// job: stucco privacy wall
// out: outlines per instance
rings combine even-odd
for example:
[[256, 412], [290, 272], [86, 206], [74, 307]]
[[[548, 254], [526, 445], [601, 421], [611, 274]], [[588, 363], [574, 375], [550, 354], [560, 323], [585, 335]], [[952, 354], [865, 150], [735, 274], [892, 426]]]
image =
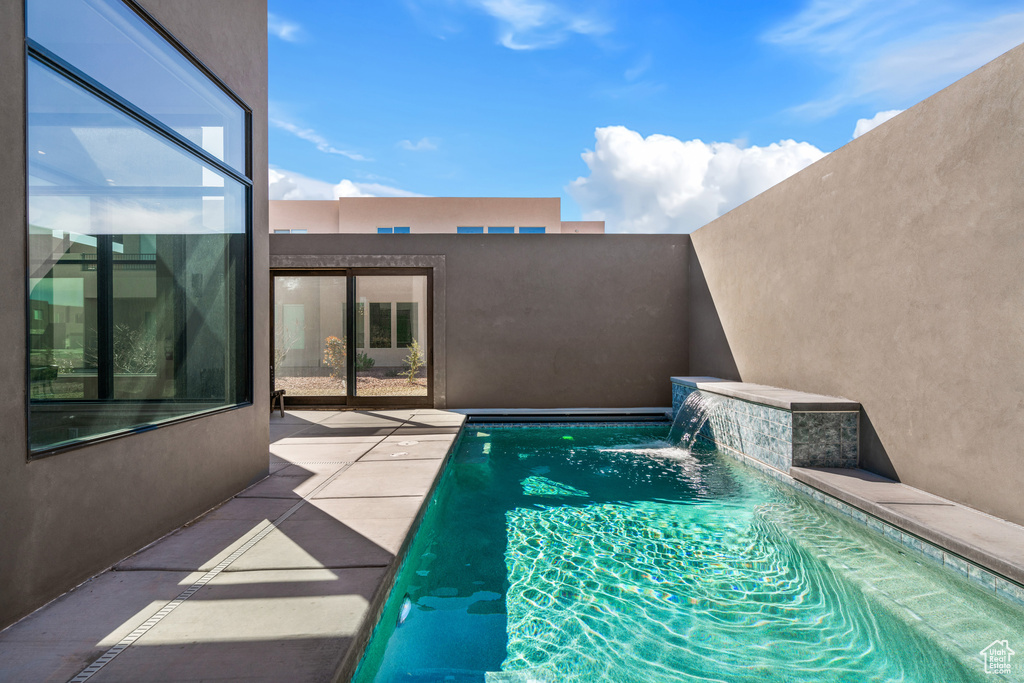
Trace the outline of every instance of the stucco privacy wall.
[[683, 235], [272, 235], [271, 262], [279, 255], [309, 255], [302, 263], [309, 267], [345, 264], [333, 256], [383, 255], [443, 255], [445, 266], [445, 389], [448, 408], [537, 408], [670, 406], [671, 398], [667, 377], [681, 372], [687, 365], [686, 271], [690, 237]]
[[0, 387], [0, 523], [0, 628], [233, 494], [266, 472], [268, 433], [268, 388], [267, 171], [267, 72], [266, 3], [262, 0], [143, 0], [142, 4], [253, 109], [254, 263], [255, 406], [170, 426], [30, 462], [26, 462], [25, 321], [26, 238], [23, 2], [0, 2], [0, 128], [0, 226], [4, 247], [0, 252], [0, 287], [6, 303], [0, 310]]
[[861, 465], [930, 492], [1019, 523], [1024, 523], [1024, 260], [1024, 48], [1019, 47], [692, 234], [690, 372], [850, 398], [863, 404]]

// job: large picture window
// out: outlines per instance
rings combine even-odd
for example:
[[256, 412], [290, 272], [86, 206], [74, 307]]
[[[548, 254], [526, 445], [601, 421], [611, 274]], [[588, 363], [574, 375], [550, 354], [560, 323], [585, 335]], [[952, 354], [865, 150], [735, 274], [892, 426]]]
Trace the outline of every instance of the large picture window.
[[[245, 173], [248, 112], [121, 0], [28, 0], [28, 320], [29, 444], [32, 451], [48, 451], [250, 401], [250, 318], [249, 286], [251, 182]], [[166, 95], [177, 92], [179, 107]]]

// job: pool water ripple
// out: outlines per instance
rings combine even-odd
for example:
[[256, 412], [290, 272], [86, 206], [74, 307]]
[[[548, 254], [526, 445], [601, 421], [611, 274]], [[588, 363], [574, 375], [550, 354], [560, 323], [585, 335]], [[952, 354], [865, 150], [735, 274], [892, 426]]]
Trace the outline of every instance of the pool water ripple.
[[[656, 442], [657, 430], [578, 430], [567, 450], [562, 429], [503, 430], [464, 439], [433, 500], [358, 673], [357, 681], [599, 681], [659, 683], [663, 681], [959, 681], [986, 680], [972, 650], [976, 640], [1011, 627], [1003, 638], [1024, 632], [1024, 616], [1000, 606], [981, 602], [969, 585], [900, 555], [888, 541], [837, 518], [829, 509], [715, 453], [695, 453]], [[992, 626], [970, 635], [957, 626], [973, 614], [989, 615]], [[922, 595], [952, 590], [946, 606], [927, 611]], [[408, 613], [399, 625], [399, 608], [405, 601]]]

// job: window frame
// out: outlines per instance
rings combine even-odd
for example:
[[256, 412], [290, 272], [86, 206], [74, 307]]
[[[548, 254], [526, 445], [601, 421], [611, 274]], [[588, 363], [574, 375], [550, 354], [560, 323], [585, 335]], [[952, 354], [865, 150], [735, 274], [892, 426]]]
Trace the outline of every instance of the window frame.
[[[241, 108], [244, 120], [244, 174], [200, 147], [29, 37], [27, 0], [23, 0], [22, 5], [23, 56], [22, 81], [24, 211], [23, 254], [22, 267], [25, 329], [23, 337], [25, 345], [23, 386], [25, 390], [24, 415], [26, 461], [32, 461], [169, 426], [253, 406], [255, 391], [254, 287], [253, 182], [253, 110], [192, 52], [135, 0], [108, 0], [123, 4], [161, 37], [169, 48], [178, 52], [206, 78]], [[124, 428], [115, 432], [82, 439], [48, 448], [32, 449], [30, 438], [30, 424], [32, 408], [29, 325], [31, 310], [29, 271], [30, 258], [29, 221], [29, 108], [28, 71], [32, 60], [102, 101], [175, 146], [197, 158], [197, 163], [206, 163], [240, 184], [244, 192], [244, 272], [241, 284], [245, 291], [245, 339], [241, 349], [244, 359], [233, 359], [236, 364], [244, 363], [244, 372], [240, 374], [246, 385], [238, 402], [163, 420]], [[75, 401], [72, 405], [117, 405], [117, 400]]]

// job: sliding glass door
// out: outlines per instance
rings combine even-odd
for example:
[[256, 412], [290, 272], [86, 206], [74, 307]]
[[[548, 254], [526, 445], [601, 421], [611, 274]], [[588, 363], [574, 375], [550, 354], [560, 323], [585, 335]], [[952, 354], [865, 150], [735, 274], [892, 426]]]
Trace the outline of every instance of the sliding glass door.
[[284, 389], [287, 405], [327, 405], [364, 407], [432, 404], [431, 303], [431, 279], [429, 269], [350, 269], [340, 270], [277, 271], [273, 272], [273, 325], [272, 360], [275, 389]]
[[356, 276], [356, 395], [368, 397], [428, 396], [427, 361], [429, 346], [425, 333], [427, 329], [427, 278], [423, 275], [401, 276]]
[[347, 393], [346, 350], [347, 346], [346, 325], [347, 279], [344, 274], [332, 273], [318, 276], [286, 275], [274, 277], [274, 331], [272, 363], [276, 389], [285, 389], [287, 398], [308, 397], [343, 401]]

